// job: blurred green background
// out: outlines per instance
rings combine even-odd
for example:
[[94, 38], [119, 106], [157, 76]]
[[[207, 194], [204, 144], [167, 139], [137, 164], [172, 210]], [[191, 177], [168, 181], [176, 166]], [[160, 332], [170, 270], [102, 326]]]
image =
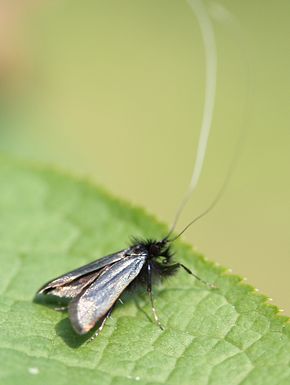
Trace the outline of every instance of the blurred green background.
[[[189, 182], [195, 157], [204, 100], [205, 74], [204, 46], [196, 17], [186, 1], [142, 0], [101, 1], [91, 0], [41, 1], [23, 0], [0, 5], [0, 124], [0, 151], [21, 158], [54, 165], [80, 175], [86, 175], [116, 195], [148, 209], [169, 225]], [[217, 208], [188, 231], [183, 237], [211, 259], [232, 268], [234, 273], [244, 276], [290, 314], [289, 289], [290, 250], [289, 233], [289, 200], [290, 192], [289, 169], [289, 98], [290, 80], [289, 19], [290, 1], [204, 1], [214, 27], [218, 54], [217, 95], [212, 129], [205, 164], [199, 184], [178, 225], [179, 229], [211, 202], [223, 181], [235, 149], [236, 139], [242, 129], [246, 131], [242, 154], [230, 184]]]

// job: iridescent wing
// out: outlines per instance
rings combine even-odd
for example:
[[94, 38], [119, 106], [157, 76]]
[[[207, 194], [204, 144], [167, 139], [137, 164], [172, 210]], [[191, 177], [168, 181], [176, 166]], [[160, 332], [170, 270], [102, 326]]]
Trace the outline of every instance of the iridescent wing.
[[123, 258], [111, 265], [104, 267], [100, 274], [96, 277], [94, 281], [87, 285], [70, 303], [68, 309], [71, 322], [73, 327], [77, 333], [82, 334], [86, 333], [94, 327], [97, 321], [104, 317], [111, 308], [122, 293], [131, 282], [137, 277], [145, 263], [147, 257], [146, 253], [132, 254]]
[[81, 267], [77, 269], [71, 271], [53, 280], [48, 282], [38, 290], [37, 294], [51, 294], [56, 296], [61, 297], [73, 298], [79, 294], [83, 289], [85, 287], [97, 278], [105, 267], [111, 265], [125, 257], [125, 255], [128, 250], [123, 250], [116, 253], [106, 256]]

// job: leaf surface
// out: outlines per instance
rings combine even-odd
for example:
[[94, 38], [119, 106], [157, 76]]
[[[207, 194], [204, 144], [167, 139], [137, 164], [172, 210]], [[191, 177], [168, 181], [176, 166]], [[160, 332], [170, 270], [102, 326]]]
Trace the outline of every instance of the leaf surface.
[[40, 169], [1, 158], [0, 165], [0, 384], [11, 385], [121, 384], [220, 385], [290, 385], [290, 332], [288, 318], [279, 316], [277, 308], [266, 303], [266, 297], [259, 294], [250, 286], [244, 284], [241, 278], [227, 274], [226, 270], [209, 262], [181, 241], [175, 244], [176, 259], [183, 262], [205, 280], [215, 283], [218, 288], [210, 290], [182, 271], [154, 289], [157, 308], [165, 330], [161, 331], [153, 322], [149, 302], [145, 292], [128, 295], [124, 305], [118, 305], [103, 331], [93, 342], [87, 343], [87, 336], [79, 336], [73, 331], [65, 313], [56, 312], [53, 308], [33, 301], [34, 293], [48, 280], [100, 257], [126, 247], [130, 235], [159, 238], [166, 233], [166, 227], [140, 209], [112, 197], [87, 181], [81, 181], [51, 170]]

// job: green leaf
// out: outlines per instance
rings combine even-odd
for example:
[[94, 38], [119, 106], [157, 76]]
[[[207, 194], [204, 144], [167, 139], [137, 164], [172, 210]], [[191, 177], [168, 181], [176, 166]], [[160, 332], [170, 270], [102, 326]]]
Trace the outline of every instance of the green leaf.
[[44, 170], [1, 159], [0, 164], [0, 340], [0, 384], [10, 385], [29, 384], [53, 385], [78, 384], [86, 385], [103, 384], [236, 385], [285, 385], [290, 383], [290, 344], [288, 319], [277, 315], [277, 308], [266, 303], [266, 297], [256, 293], [252, 287], [244, 284], [241, 278], [226, 274], [226, 270], [206, 260], [182, 242], [175, 243], [176, 258], [194, 270], [199, 276], [217, 285], [217, 289], [210, 289], [193, 279], [183, 271], [155, 288], [156, 305], [165, 330], [161, 331], [152, 321], [151, 308], [145, 292], [128, 297], [124, 305], [118, 305], [103, 331], [93, 342], [86, 343], [87, 336], [79, 336], [74, 333], [65, 313], [56, 312], [53, 308], [33, 302], [34, 294], [41, 285], [56, 276], [90, 261], [125, 247], [131, 235], [147, 236], [159, 238], [166, 233], [166, 228], [142, 210], [111, 197], [104, 191], [85, 181], [80, 181], [50, 170]]

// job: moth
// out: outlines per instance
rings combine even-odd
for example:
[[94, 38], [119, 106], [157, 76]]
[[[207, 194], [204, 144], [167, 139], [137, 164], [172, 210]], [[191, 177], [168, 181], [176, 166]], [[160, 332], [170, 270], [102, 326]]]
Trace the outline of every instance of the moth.
[[191, 194], [187, 194], [177, 210], [173, 224], [167, 235], [160, 240], [150, 239], [134, 239], [129, 247], [125, 249], [101, 258], [58, 277], [47, 283], [39, 289], [36, 295], [52, 295], [57, 297], [69, 299], [68, 312], [73, 329], [80, 335], [86, 334], [99, 324], [95, 336], [100, 333], [118, 300], [124, 292], [132, 286], [139, 285], [145, 285], [151, 304], [152, 312], [156, 323], [163, 331], [154, 303], [152, 287], [155, 282], [173, 275], [181, 268], [189, 274], [210, 288], [215, 288], [216, 286], [203, 280], [182, 263], [173, 260], [172, 243], [177, 239], [194, 223], [206, 215], [214, 208], [221, 198], [232, 173], [236, 158], [235, 157], [222, 186], [208, 208], [188, 223], [178, 235], [171, 237], [182, 211]]
[[37, 295], [46, 294], [69, 299], [68, 312], [73, 329], [80, 335], [87, 333], [99, 322], [99, 326], [96, 335], [102, 330], [116, 303], [124, 291], [136, 284], [145, 284], [150, 301], [154, 318], [158, 326], [163, 329], [155, 308], [152, 290], [153, 282], [173, 275], [181, 268], [197, 279], [212, 287], [195, 274], [187, 267], [181, 263], [173, 261], [172, 242], [180, 236], [199, 216], [189, 223], [180, 234], [171, 240], [169, 237], [173, 229], [161, 240], [134, 240], [130, 247], [99, 259], [65, 274], [47, 283], [37, 291]]

